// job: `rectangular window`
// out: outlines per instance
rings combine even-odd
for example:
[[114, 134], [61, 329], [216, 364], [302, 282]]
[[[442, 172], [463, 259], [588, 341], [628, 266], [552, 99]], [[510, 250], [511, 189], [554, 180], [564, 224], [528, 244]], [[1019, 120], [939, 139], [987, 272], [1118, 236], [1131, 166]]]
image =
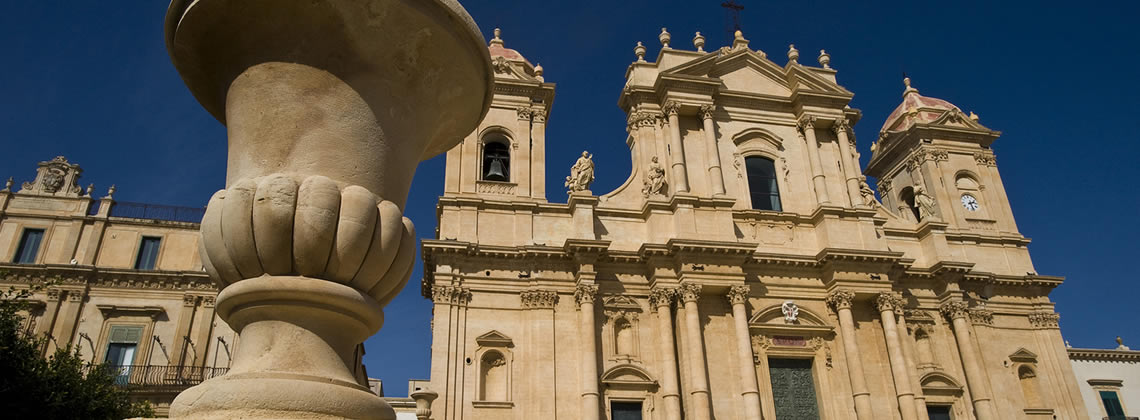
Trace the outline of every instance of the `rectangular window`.
[[1120, 401], [1118, 393], [1114, 391], [1098, 391], [1107, 415], [1109, 419], [1114, 420], [1118, 418], [1124, 419], [1125, 414]]
[[18, 245], [16, 253], [12, 262], [19, 264], [34, 264], [44, 235], [44, 229], [25, 229]]
[[143, 329], [141, 326], [113, 326], [109, 334], [109, 342], [105, 360], [106, 364], [116, 368], [118, 372], [116, 383], [123, 385], [130, 383], [131, 364], [133, 366]]
[[140, 246], [135, 266], [135, 269], [142, 270], [154, 270], [155, 268], [161, 242], [161, 238], [157, 237], [143, 237]]
[[611, 404], [611, 415], [612, 420], [642, 420], [642, 402], [621, 402], [613, 401]]
[[769, 359], [769, 368], [771, 380], [771, 387], [777, 419], [784, 420], [819, 420], [819, 415], [812, 369], [812, 361], [808, 359], [774, 359]]
[[952, 420], [951, 415], [951, 408], [948, 406], [927, 406], [928, 414], [930, 420]]
[[771, 159], [757, 156], [750, 156], [745, 159], [745, 163], [752, 205], [752, 209], [782, 211], [775, 165]]

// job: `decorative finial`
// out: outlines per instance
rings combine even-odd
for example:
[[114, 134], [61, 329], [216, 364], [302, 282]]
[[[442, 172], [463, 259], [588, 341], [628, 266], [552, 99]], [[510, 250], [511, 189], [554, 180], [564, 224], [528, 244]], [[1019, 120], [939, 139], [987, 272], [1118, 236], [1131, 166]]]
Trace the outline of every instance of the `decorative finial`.
[[[736, 30], [734, 34], [734, 40], [732, 46], [732, 50], [745, 49], [749, 48], [749, 41], [744, 38], [742, 31]], [[763, 55], [762, 51], [760, 55]]]
[[693, 43], [696, 48], [698, 52], [704, 52], [703, 48], [706, 40], [704, 36], [701, 35], [699, 31], [697, 31], [693, 39]]
[[971, 111], [969, 115], [969, 118], [975, 122], [978, 122], [980, 118], [979, 115], [972, 111]]
[[1070, 340], [1065, 340], [1065, 344], [1066, 348], [1072, 348], [1072, 346], [1069, 341]]
[[790, 63], [794, 63], [798, 64], [799, 52], [794, 46], [794, 44], [789, 44], [789, 50], [787, 54]]
[[12, 187], [14, 184], [14, 179], [11, 177], [9, 177], [6, 182], [5, 185], [4, 192], [10, 192]]
[[544, 76], [543, 78], [544, 70], [540, 63], [539, 63], [534, 67], [535, 76], [540, 82], [544, 82]]
[[917, 94], [918, 90], [911, 85], [911, 80], [908, 75], [904, 71], [903, 75], [904, 77], [903, 81], [905, 88], [904, 92], [904, 96], [912, 92]]
[[645, 62], [644, 56], [645, 56], [647, 50], [640, 40], [634, 50], [637, 57], [637, 62]]
[[109, 189], [107, 195], [103, 198], [106, 199], [111, 199], [116, 190], [116, 186], [112, 184]]
[[743, 35], [741, 30], [736, 30], [734, 33], [734, 40], [738, 40], [743, 39]]
[[659, 36], [659, 40], [664, 48], [666, 49], [670, 48], [669, 44], [671, 40], [671, 36], [664, 26], [660, 35]]
[[497, 45], [502, 46], [504, 43], [502, 39], [501, 38], [501, 29], [499, 28], [495, 28], [493, 32], [494, 36], [492, 40], [490, 42], [491, 45]]
[[830, 69], [831, 56], [822, 49], [820, 51], [820, 55], [818, 59], [820, 65], [825, 69]]
[[1124, 345], [1123, 342], [1122, 338], [1120, 336], [1116, 336], [1116, 341], [1118, 345], [1116, 349], [1117, 350], [1131, 350], [1128, 346]]
[[93, 184], [89, 184], [86, 189], [86, 194], [89, 198], [92, 194], [94, 189], [94, 184], [92, 183]]

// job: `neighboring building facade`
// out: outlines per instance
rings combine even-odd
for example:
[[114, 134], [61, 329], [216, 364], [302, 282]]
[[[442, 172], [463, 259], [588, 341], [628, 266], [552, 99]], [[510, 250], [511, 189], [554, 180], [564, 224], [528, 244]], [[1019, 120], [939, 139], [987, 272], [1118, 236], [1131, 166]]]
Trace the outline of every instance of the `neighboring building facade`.
[[[433, 406], [434, 418], [446, 420], [509, 419], [907, 419], [1089, 419], [1048, 295], [1063, 279], [1036, 274], [1027, 247], [1029, 240], [1018, 232], [990, 145], [1000, 135], [945, 101], [923, 96], [907, 82], [901, 106], [887, 118], [867, 168], [861, 170], [851, 128], [863, 115], [848, 106], [853, 94], [838, 84], [827, 53], [820, 54], [818, 68], [798, 63], [799, 52], [791, 48], [786, 65], [777, 65], [738, 33], [732, 45], [707, 52], [698, 33], [692, 51], [670, 46], [671, 35], [663, 31], [656, 61], [646, 61], [646, 48], [638, 44], [618, 105], [627, 112], [632, 174], [617, 190], [596, 197], [588, 188], [594, 163], [585, 152], [565, 181], [572, 191], [566, 204], [548, 202], [545, 187], [545, 127], [555, 92], [540, 68], [504, 45], [497, 31], [489, 47], [496, 73], [493, 106], [480, 126], [447, 154], [445, 192], [438, 205], [438, 239], [423, 241], [423, 294], [434, 301], [431, 388], [441, 394]], [[860, 174], [877, 177], [882, 205]]]
[[1140, 420], [1140, 351], [1133, 351], [1123, 343], [1118, 336], [1116, 349], [1093, 349], [1069, 348], [1068, 352], [1090, 419], [1121, 420]]
[[[52, 354], [58, 347], [78, 347], [81, 357], [93, 363], [105, 362], [121, 368], [120, 385], [130, 388], [132, 399], [150, 401], [162, 417], [177, 393], [204, 380], [226, 373], [239, 338], [213, 311], [218, 290], [203, 269], [199, 253], [199, 225], [204, 209], [118, 202], [113, 199], [114, 186], [101, 200], [92, 197], [93, 187], [80, 188], [81, 167], [61, 157], [40, 163], [34, 179], [18, 188], [11, 178], [0, 192], [0, 287], [26, 288], [46, 283], [51, 286], [29, 298], [26, 332], [47, 339], [44, 356]], [[363, 346], [357, 347], [357, 378], [366, 384], [367, 374], [362, 364]]]

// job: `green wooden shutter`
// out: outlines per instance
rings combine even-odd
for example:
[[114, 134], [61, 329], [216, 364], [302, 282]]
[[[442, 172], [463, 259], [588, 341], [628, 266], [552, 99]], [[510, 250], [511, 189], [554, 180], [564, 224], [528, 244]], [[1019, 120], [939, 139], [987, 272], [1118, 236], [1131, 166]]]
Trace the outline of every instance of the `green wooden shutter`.
[[127, 343], [138, 344], [141, 340], [143, 327], [139, 326], [113, 326], [110, 333], [109, 342], [112, 343]]

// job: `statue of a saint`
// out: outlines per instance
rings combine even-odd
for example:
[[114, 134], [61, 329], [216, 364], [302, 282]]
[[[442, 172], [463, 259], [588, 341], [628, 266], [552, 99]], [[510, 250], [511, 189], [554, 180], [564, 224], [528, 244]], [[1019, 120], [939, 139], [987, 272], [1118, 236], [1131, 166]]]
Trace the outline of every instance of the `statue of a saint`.
[[566, 178], [565, 186], [568, 188], [568, 195], [580, 191], [585, 191], [589, 189], [590, 185], [594, 180], [594, 164], [592, 160], [592, 156], [587, 151], [583, 151], [581, 156], [571, 168], [571, 175]]
[[646, 174], [646, 178], [644, 182], [642, 193], [646, 197], [656, 194], [664, 195], [665, 179], [665, 171], [662, 165], [658, 162], [658, 158], [654, 156]]
[[935, 213], [935, 202], [933, 198], [925, 192], [925, 188], [921, 185], [915, 186], [914, 195], [915, 204], [919, 211], [919, 216], [921, 220], [937, 220], [937, 217]]
[[879, 204], [875, 197], [875, 194], [873, 190], [866, 181], [866, 177], [860, 178], [860, 192], [865, 206], [874, 208]]

